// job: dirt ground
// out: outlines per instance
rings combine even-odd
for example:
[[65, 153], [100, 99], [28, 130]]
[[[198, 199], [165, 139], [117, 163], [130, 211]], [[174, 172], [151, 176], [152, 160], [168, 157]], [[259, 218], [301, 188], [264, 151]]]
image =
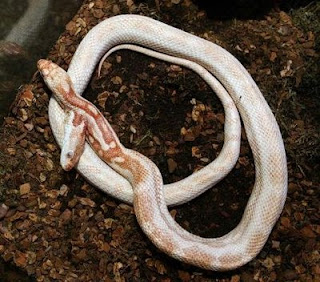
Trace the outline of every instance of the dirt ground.
[[[291, 11], [283, 11], [276, 4], [257, 19], [222, 19], [209, 18], [207, 13], [189, 0], [176, 0], [137, 2], [128, 1], [96, 0], [85, 2], [47, 57], [67, 69], [77, 45], [89, 30], [102, 20], [116, 14], [137, 13], [152, 17], [216, 43], [225, 48], [241, 61], [257, 83], [274, 113], [281, 130], [287, 153], [289, 177], [287, 201], [280, 218], [266, 244], [258, 256], [240, 269], [226, 272], [211, 272], [179, 262], [160, 252], [142, 232], [136, 220], [132, 207], [113, 199], [88, 183], [75, 170], [64, 172], [59, 163], [60, 150], [51, 132], [47, 112], [50, 93], [37, 73], [34, 79], [20, 91], [0, 131], [0, 200], [0, 254], [5, 263], [28, 274], [30, 281], [235, 281], [320, 281], [320, 235], [319, 166], [320, 162], [319, 129], [320, 118], [319, 75], [319, 19], [320, 7], [317, 3]], [[223, 143], [224, 112], [221, 104], [208, 86], [195, 74], [188, 70], [128, 51], [118, 51], [104, 62], [101, 79], [95, 73], [84, 96], [96, 104], [114, 128], [123, 144], [150, 157], [160, 167], [165, 183], [176, 181], [203, 167], [218, 155]], [[243, 130], [240, 157], [234, 169], [223, 181], [193, 201], [170, 210], [177, 222], [192, 233], [205, 237], [221, 236], [234, 228], [239, 222], [253, 186], [255, 173], [251, 152]], [[3, 275], [3, 281], [26, 281], [26, 275], [19, 277], [19, 273]]]

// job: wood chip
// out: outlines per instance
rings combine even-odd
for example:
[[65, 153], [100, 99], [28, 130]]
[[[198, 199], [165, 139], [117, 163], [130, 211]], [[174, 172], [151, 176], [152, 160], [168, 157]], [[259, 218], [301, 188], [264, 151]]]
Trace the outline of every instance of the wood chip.
[[21, 185], [20, 184], [19, 190], [20, 188], [20, 195], [24, 195], [29, 193], [31, 189], [31, 187], [30, 183], [25, 183]]

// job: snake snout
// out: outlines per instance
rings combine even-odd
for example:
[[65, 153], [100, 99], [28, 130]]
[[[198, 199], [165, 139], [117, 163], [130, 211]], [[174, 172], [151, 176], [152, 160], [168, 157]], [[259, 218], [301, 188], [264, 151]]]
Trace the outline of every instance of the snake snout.
[[68, 171], [72, 169], [75, 165], [74, 156], [75, 158], [75, 152], [71, 150], [67, 151], [69, 152], [63, 153], [62, 153], [60, 157], [60, 161], [62, 168], [66, 171]]
[[50, 61], [45, 60], [43, 59], [39, 59], [37, 63], [37, 67], [43, 77], [45, 77], [49, 75], [51, 67], [50, 66]]
[[62, 157], [61, 155], [60, 161], [61, 167], [64, 169], [62, 170], [69, 171], [74, 167], [74, 163], [71, 159], [67, 157]]

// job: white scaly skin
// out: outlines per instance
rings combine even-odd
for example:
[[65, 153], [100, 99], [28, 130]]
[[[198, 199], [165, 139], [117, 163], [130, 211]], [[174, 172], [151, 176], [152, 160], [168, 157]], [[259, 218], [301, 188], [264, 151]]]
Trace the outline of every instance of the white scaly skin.
[[[75, 125], [81, 124], [82, 120], [79, 116], [91, 115], [91, 119], [84, 119], [94, 127], [99, 129], [94, 132], [91, 130], [87, 139], [100, 157], [104, 159], [110, 166], [129, 180], [134, 188], [133, 203], [138, 220], [145, 233], [161, 250], [178, 259], [205, 268], [215, 270], [225, 270], [237, 268], [254, 258], [261, 250], [282, 210], [285, 201], [287, 189], [287, 172], [285, 152], [279, 128], [271, 111], [258, 88], [248, 73], [234, 57], [222, 48], [210, 42], [146, 17], [134, 15], [121, 15], [103, 21], [89, 32], [78, 47], [68, 70], [69, 78], [61, 79], [57, 76], [51, 88], [53, 92], [57, 90], [66, 93], [70, 90], [73, 81], [75, 93], [81, 94], [88, 82], [95, 66], [104, 54], [114, 46], [129, 42], [192, 61], [204, 67], [218, 78], [237, 106], [243, 121], [252, 150], [256, 167], [256, 182], [241, 221], [237, 227], [227, 234], [219, 238], [206, 239], [190, 234], [177, 225], [168, 212], [166, 204], [186, 201], [195, 195], [187, 189], [182, 193], [190, 193], [184, 198], [169, 200], [163, 196], [161, 175], [154, 164], [139, 153], [123, 148], [105, 120], [102, 126], [93, 126], [101, 124], [100, 116], [92, 115], [93, 110], [82, 111], [86, 108], [91, 109], [92, 105], [74, 94], [76, 105], [72, 110], [77, 117]], [[86, 146], [76, 168], [92, 182], [104, 189], [101, 184], [111, 180], [116, 187], [121, 181], [119, 175], [115, 174], [115, 178], [107, 178], [98, 183], [94, 179], [98, 172], [103, 173], [99, 158], [95, 159]], [[59, 117], [70, 111], [63, 100], [58, 99], [55, 92], [56, 100], [51, 99], [49, 109], [50, 122], [57, 140], [63, 147], [64, 121]], [[46, 66], [41, 71], [47, 83], [51, 84], [46, 75]], [[74, 145], [67, 145], [72, 152], [68, 155], [74, 158]], [[110, 193], [121, 198], [117, 193], [123, 192], [116, 188]], [[133, 194], [126, 194], [125, 200], [130, 202]], [[223, 165], [223, 161], [215, 168], [219, 170]], [[166, 196], [170, 194], [169, 189], [164, 191]], [[64, 109], [58, 106], [57, 99]], [[189, 179], [185, 182], [192, 186]]]

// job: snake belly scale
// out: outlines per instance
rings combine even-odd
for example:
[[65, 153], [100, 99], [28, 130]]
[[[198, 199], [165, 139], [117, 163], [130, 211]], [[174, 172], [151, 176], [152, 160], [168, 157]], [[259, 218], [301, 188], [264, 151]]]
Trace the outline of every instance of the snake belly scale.
[[[50, 100], [49, 109], [50, 123], [57, 141], [62, 148], [61, 162], [66, 170], [75, 165], [78, 171], [99, 188], [127, 202], [133, 202], [136, 215], [141, 228], [155, 245], [169, 255], [184, 262], [212, 270], [227, 270], [236, 268], [248, 262], [258, 254], [264, 245], [283, 208], [287, 190], [287, 171], [285, 151], [279, 128], [269, 107], [254, 81], [237, 59], [224, 49], [206, 40], [147, 17], [135, 15], [119, 15], [103, 21], [88, 32], [75, 53], [67, 73], [50, 61], [39, 60], [38, 68], [55, 97]], [[175, 57], [183, 64], [190, 62], [191, 66], [217, 78], [232, 100], [224, 105], [228, 111], [236, 105], [242, 119], [253, 154], [256, 170], [256, 181], [242, 218], [237, 227], [222, 237], [207, 239], [191, 234], [179, 226], [173, 219], [168, 211], [167, 206], [185, 202], [195, 197], [220, 180], [231, 169], [237, 158], [234, 154], [239, 148], [239, 136], [237, 114], [230, 114], [230, 125], [236, 125], [224, 128], [230, 139], [225, 140], [224, 148], [230, 143], [233, 150], [225, 150], [229, 165], [224, 164], [224, 160], [219, 158], [223, 150], [215, 161], [200, 171], [177, 183], [167, 186], [163, 186], [161, 174], [156, 166], [146, 157], [136, 152], [123, 147], [109, 124], [92, 104], [80, 96], [86, 87], [97, 64], [104, 55], [117, 46], [128, 43], [134, 46], [138, 45], [144, 47], [128, 47], [147, 54], [146, 48], [153, 50], [149, 55], [161, 58], [160, 53], [164, 53], [168, 61]]]

